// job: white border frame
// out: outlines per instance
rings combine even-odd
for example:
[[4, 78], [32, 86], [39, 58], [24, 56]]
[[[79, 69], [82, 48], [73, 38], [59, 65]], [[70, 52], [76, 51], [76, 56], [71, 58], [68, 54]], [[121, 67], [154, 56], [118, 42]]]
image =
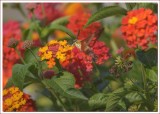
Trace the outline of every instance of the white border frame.
[[159, 37], [160, 29], [160, 1], [158, 0], [124, 0], [126, 1], [118, 0], [99, 0], [101, 1], [95, 0], [79, 0], [81, 1], [73, 0], [58, 0], [60, 1], [52, 0], [34, 0], [36, 1], [28, 0], [2, 0], [2, 1], [0, 0], [0, 32], [0, 50], [1, 48], [0, 55], [0, 66], [1, 64], [0, 70], [1, 82], [0, 92], [2, 93], [3, 91], [2, 85], [3, 77], [3, 45], [3, 39], [2, 41], [3, 35], [3, 26], [2, 28], [3, 22], [3, 3], [34, 3], [32, 2], [40, 3], [45, 2], [62, 3], [73, 3], [71, 2], [78, 3], [112, 3], [116, 2], [121, 3], [144, 3], [157, 3], [158, 5], [158, 107], [158, 112], [3, 112], [2, 109], [3, 104], [2, 103], [2, 95], [1, 93], [0, 96], [1, 97], [0, 100], [1, 101], [0, 108], [0, 113], [9, 114], [14, 113], [12, 114], [22, 113], [26, 114], [31, 113], [36, 114], [41, 113], [39, 114], [47, 113], [51, 114], [52, 113], [56, 114], [57, 113], [61, 114], [68, 113], [74, 113], [78, 114], [83, 113], [93, 113], [97, 114], [101, 113], [112, 114], [129, 114], [127, 113], [134, 114], [134, 113], [141, 114], [160, 114], [160, 97], [159, 99], [160, 91], [160, 80], [159, 73], [160, 67], [159, 69], [160, 55], [160, 40], [159, 42], [160, 35]]

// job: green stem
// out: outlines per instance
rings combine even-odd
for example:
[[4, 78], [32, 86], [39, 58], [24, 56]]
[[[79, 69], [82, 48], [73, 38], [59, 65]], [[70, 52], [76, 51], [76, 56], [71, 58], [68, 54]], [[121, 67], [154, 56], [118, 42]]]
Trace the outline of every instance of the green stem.
[[63, 70], [60, 64], [58, 59], [55, 59], [57, 68], [59, 69], [59, 73], [62, 73], [63, 71]]
[[142, 88], [135, 84], [135, 83], [132, 79], [128, 77], [129, 80], [131, 81], [133, 85], [137, 87], [137, 88], [140, 92], [144, 92], [144, 90]]
[[52, 89], [46, 84], [42, 82], [41, 82], [51, 93], [61, 104], [63, 109], [63, 111], [67, 111], [67, 109], [65, 105], [61, 99], [56, 93], [53, 89]]
[[42, 70], [42, 66], [38, 59], [31, 49], [28, 49], [34, 57], [38, 64], [40, 69], [40, 73], [41, 73], [39, 77], [43, 79], [43, 75], [42, 77], [43, 73]]
[[77, 111], [78, 113], [79, 109], [79, 108], [77, 104], [77, 100], [75, 100], [75, 111]]
[[34, 57], [37, 62], [38, 64], [39, 62], [39, 61], [37, 57], [35, 55], [32, 50], [28, 48], [28, 49]]
[[61, 104], [64, 111], [68, 111], [67, 110], [64, 103], [63, 102], [59, 96], [52, 90], [49, 91], [57, 98], [55, 99], [58, 99]]
[[148, 92], [149, 92], [147, 85], [147, 82], [145, 69], [141, 63], [142, 75], [144, 87], [144, 94], [146, 95], [146, 99], [147, 107], [149, 110], [150, 111], [154, 110], [153, 109], [152, 101], [151, 100], [150, 96]]
[[[58, 99], [62, 106], [64, 111], [67, 111], [64, 104], [60, 98], [53, 89], [50, 89], [50, 87], [49, 87], [45, 84], [42, 82], [43, 86], [44, 84], [46, 88], [47, 87], [50, 91], [51, 92], [53, 96], [55, 96], [56, 99]], [[29, 50], [36, 60], [37, 62], [40, 66], [41, 75], [42, 75], [42, 66], [39, 62], [37, 58], [31, 49], [29, 49]], [[40, 77], [41, 77], [42, 76], [40, 76]]]
[[20, 53], [20, 52], [16, 47], [15, 49], [16, 53], [17, 53], [21, 60], [23, 64], [26, 64]]
[[[110, 42], [111, 46], [113, 50], [113, 52], [115, 52], [119, 49], [118, 48], [114, 40], [112, 39]], [[115, 55], [117, 53], [112, 53]]]

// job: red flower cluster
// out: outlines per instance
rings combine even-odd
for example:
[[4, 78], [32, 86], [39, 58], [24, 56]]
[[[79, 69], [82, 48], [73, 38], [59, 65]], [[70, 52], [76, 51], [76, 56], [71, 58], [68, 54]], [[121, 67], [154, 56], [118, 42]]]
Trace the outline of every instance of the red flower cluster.
[[109, 48], [106, 47], [105, 43], [100, 41], [95, 41], [93, 39], [89, 45], [92, 50], [94, 54], [94, 57], [93, 57], [95, 60], [96, 64], [100, 64], [99, 65], [104, 63], [104, 61], [109, 59], [109, 55], [108, 51], [109, 53]]
[[[93, 68], [93, 62], [95, 62], [97, 64], [101, 64], [110, 57], [109, 56], [108, 52], [109, 50], [106, 46], [104, 42], [98, 41], [98, 37], [100, 36], [101, 26], [102, 25], [98, 22], [93, 23], [89, 26], [87, 28], [83, 28], [83, 27], [86, 23], [91, 15], [88, 13], [78, 13], [72, 16], [71, 17], [69, 23], [67, 26], [68, 28], [74, 32], [74, 34], [78, 34], [78, 31], [79, 33], [78, 38], [79, 44], [76, 44], [81, 46], [75, 46], [75, 47], [72, 51], [72, 58], [69, 59], [63, 63], [63, 67], [75, 75], [76, 79], [76, 85], [77, 87], [81, 87], [85, 81], [90, 80], [89, 74], [90, 74]], [[79, 31], [80, 30], [80, 33]]]
[[75, 87], [78, 88], [79, 88], [83, 85], [84, 81], [89, 80], [90, 80], [89, 76], [88, 76], [91, 72], [93, 68], [92, 61], [92, 57], [91, 57], [83, 52], [83, 51], [80, 50], [76, 47], [74, 47], [71, 53], [72, 56], [67, 56], [66, 60], [62, 63], [62, 66], [68, 71], [74, 74], [74, 75], [76, 79], [76, 83]]
[[[95, 22], [90, 25], [86, 28], [83, 28], [86, 23], [90, 17], [92, 15], [88, 13], [84, 13], [80, 12], [82, 13], [78, 13], [74, 15], [70, 18], [69, 22], [70, 23], [66, 26], [74, 32], [74, 34], [78, 34], [79, 31], [78, 40], [85, 42], [86, 41], [91, 49], [94, 54], [96, 61], [97, 64], [100, 64], [105, 63], [103, 62], [109, 58], [108, 51], [109, 50], [106, 46], [104, 42], [101, 42], [97, 40], [100, 35], [99, 34], [101, 30], [101, 24], [99, 22]], [[90, 40], [91, 40], [91, 42], [87, 42]], [[84, 48], [83, 44], [82, 47], [83, 48]]]
[[6, 112], [14, 112], [12, 111], [21, 112], [31, 112], [36, 111], [35, 104], [33, 100], [32, 100], [28, 94], [26, 94], [19, 90], [19, 88], [15, 87], [11, 87], [7, 89], [4, 89], [3, 92], [3, 110]]
[[70, 18], [69, 20], [69, 24], [66, 26], [71, 30], [72, 30], [74, 34], [78, 34], [79, 30], [80, 32], [80, 33], [78, 37], [78, 40], [84, 40], [90, 37], [92, 37], [92, 36], [96, 31], [100, 29], [101, 26], [99, 22], [95, 22], [90, 25], [86, 28], [83, 28], [83, 27], [86, 23], [90, 17], [92, 15], [88, 13], [84, 13], [80, 12], [81, 13], [77, 13]]
[[129, 11], [126, 16], [122, 19], [122, 23], [121, 30], [124, 36], [125, 41], [126, 40], [129, 47], [133, 48], [142, 47], [140, 48], [145, 49], [147, 48], [150, 41], [154, 44], [157, 42], [156, 36], [157, 26], [157, 16], [151, 11], [153, 10], [141, 8], [140, 9]]
[[[3, 84], [4, 86], [7, 80], [12, 74], [12, 68], [13, 64], [14, 64], [19, 60], [19, 56], [18, 56], [13, 48], [9, 48], [8, 45], [8, 43], [11, 38], [15, 38], [16, 40], [20, 41], [20, 40], [22, 36], [22, 35], [19, 22], [15, 21], [9, 21], [5, 23], [4, 22], [3, 29], [3, 72], [4, 82]], [[19, 44], [17, 48], [19, 49], [21, 48]]]
[[59, 11], [56, 7], [57, 4], [43, 3], [29, 3], [31, 4], [27, 4], [26, 7], [26, 8], [31, 11], [29, 11], [29, 16], [32, 17], [33, 15], [34, 14], [36, 18], [40, 20], [45, 22], [45, 24], [47, 24], [60, 17], [63, 16], [62, 12]]

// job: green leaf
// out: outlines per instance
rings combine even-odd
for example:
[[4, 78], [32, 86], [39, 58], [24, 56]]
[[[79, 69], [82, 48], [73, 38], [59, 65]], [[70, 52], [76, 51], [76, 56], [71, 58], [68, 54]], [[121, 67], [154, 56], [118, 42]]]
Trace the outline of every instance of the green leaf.
[[70, 73], [68, 72], [63, 72], [63, 75], [59, 77], [56, 77], [56, 76], [51, 79], [47, 79], [43, 80], [43, 83], [51, 88], [57, 92], [61, 95], [69, 98], [80, 99], [87, 100], [87, 98], [78, 90], [74, 88], [75, 82], [74, 76]]
[[105, 107], [107, 98], [107, 95], [103, 93], [99, 93], [95, 94], [90, 98], [88, 102], [89, 102], [90, 107], [94, 108], [92, 109], [99, 108]]
[[68, 34], [71, 38], [75, 39], [77, 37], [71, 32], [73, 31], [71, 31], [67, 28], [61, 25], [59, 25], [54, 24], [48, 28], [52, 31], [53, 30], [60, 30]]
[[123, 110], [127, 110], [127, 107], [125, 102], [122, 98], [121, 100], [119, 100], [118, 104]]
[[146, 69], [147, 77], [148, 79], [154, 82], [157, 82], [158, 81], [158, 77], [157, 73], [153, 70], [149, 69]]
[[132, 10], [136, 5], [136, 3], [126, 3], [126, 6], [128, 10]]
[[126, 100], [127, 98], [129, 102], [132, 103], [137, 103], [142, 102], [143, 99], [141, 95], [139, 94], [137, 93], [139, 92], [131, 92], [129, 93], [125, 96]]
[[120, 96], [117, 96], [113, 94], [111, 94], [108, 98], [106, 102], [106, 110], [104, 111], [110, 111], [114, 109], [118, 104], [119, 100], [121, 99]]
[[142, 63], [141, 62], [137, 60], [138, 61], [133, 61], [133, 64], [132, 69], [125, 74], [126, 78], [130, 78], [135, 81], [142, 81], [142, 67], [141, 69]]
[[11, 76], [8, 80], [6, 86], [5, 84], [5, 88], [8, 88], [14, 85], [13, 84], [12, 78]]
[[136, 52], [136, 54], [138, 58], [145, 66], [145, 67], [149, 68], [152, 68], [153, 66], [157, 66], [158, 60], [158, 56], [157, 49], [153, 48], [150, 49], [146, 51], [141, 50]]
[[58, 25], [66, 25], [69, 21], [68, 22], [69, 16], [64, 16], [66, 17], [62, 17], [55, 20], [50, 24], [50, 26], [54, 26], [55, 24]]
[[120, 101], [122, 97], [123, 98], [126, 93], [124, 89], [125, 88], [120, 88], [118, 89], [117, 89], [110, 94], [109, 95], [109, 96], [106, 101], [106, 107], [105, 111], [109, 111], [114, 110], [115, 107], [118, 106], [119, 99]]
[[141, 3], [136, 5], [138, 6], [136, 7], [141, 8], [148, 8], [152, 10], [156, 13], [157, 13], [158, 9], [158, 4], [156, 3]]
[[[24, 54], [24, 56], [25, 54], [24, 59], [26, 63], [33, 63], [37, 62], [35, 58], [31, 53], [30, 50], [26, 50]], [[38, 48], [32, 48], [32, 51], [37, 58], [39, 58], [38, 53]]]
[[97, 12], [92, 15], [89, 19], [85, 26], [86, 27], [92, 23], [101, 19], [112, 16], [119, 15], [125, 15], [127, 11], [123, 8], [118, 6], [109, 6], [105, 7], [101, 9]]
[[13, 66], [12, 73], [12, 81], [15, 86], [22, 90], [23, 89], [25, 77], [28, 71], [28, 68], [32, 65], [30, 64], [23, 65], [21, 64], [16, 64]]

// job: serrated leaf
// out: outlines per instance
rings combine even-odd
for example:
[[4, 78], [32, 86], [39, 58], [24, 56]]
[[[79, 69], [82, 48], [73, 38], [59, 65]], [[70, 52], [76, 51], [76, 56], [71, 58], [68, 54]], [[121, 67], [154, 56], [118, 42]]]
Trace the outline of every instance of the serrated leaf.
[[157, 49], [153, 48], [150, 49], [146, 51], [141, 50], [136, 52], [136, 54], [139, 60], [148, 68], [152, 68], [152, 67], [157, 65], [158, 61], [158, 54]]
[[127, 110], [127, 107], [123, 99], [120, 99], [118, 103], [118, 104], [123, 110]]
[[111, 94], [108, 98], [106, 102], [106, 110], [104, 111], [110, 111], [116, 107], [120, 99], [120, 97], [113, 94], [114, 95]]
[[78, 90], [74, 88], [75, 82], [74, 76], [70, 73], [68, 72], [63, 72], [63, 75], [59, 77], [54, 77], [51, 79], [47, 79], [43, 80], [43, 83], [51, 88], [57, 92], [61, 95], [69, 98], [80, 99], [87, 100], [87, 98]]
[[71, 38], [75, 39], [77, 37], [71, 32], [73, 31], [71, 31], [67, 28], [61, 25], [54, 24], [48, 28], [51, 30], [59, 30], [64, 32], [68, 34]]
[[103, 93], [98, 93], [96, 94], [95, 94], [90, 98], [88, 102], [91, 108], [92, 106], [93, 110], [94, 108], [98, 108], [102, 107], [100, 108], [105, 107], [107, 98], [107, 95]]
[[139, 94], [136, 92], [132, 92], [128, 93], [125, 97], [130, 103], [137, 103], [142, 101], [143, 99], [140, 94]]
[[92, 23], [101, 19], [112, 16], [117, 15], [125, 15], [127, 11], [123, 8], [118, 6], [109, 6], [105, 7], [101, 9], [97, 12], [92, 15], [89, 19], [85, 26], [86, 27]]
[[106, 107], [105, 111], [110, 111], [114, 109], [118, 104], [119, 100], [123, 97], [124, 97], [125, 93], [126, 95], [126, 90], [125, 92], [124, 88], [121, 88], [117, 89], [110, 94], [109, 93], [109, 97], [107, 99], [106, 103]]
[[13, 66], [12, 73], [12, 81], [14, 85], [15, 86], [22, 90], [23, 89], [25, 77], [28, 71], [28, 68], [32, 65], [30, 64], [23, 65], [21, 64], [16, 64]]
[[126, 3], [126, 6], [128, 10], [132, 10], [136, 5], [136, 3]]
[[55, 24], [58, 25], [66, 25], [69, 21], [68, 22], [69, 16], [64, 16], [66, 17], [62, 17], [55, 20], [50, 24], [50, 26], [54, 26]]

